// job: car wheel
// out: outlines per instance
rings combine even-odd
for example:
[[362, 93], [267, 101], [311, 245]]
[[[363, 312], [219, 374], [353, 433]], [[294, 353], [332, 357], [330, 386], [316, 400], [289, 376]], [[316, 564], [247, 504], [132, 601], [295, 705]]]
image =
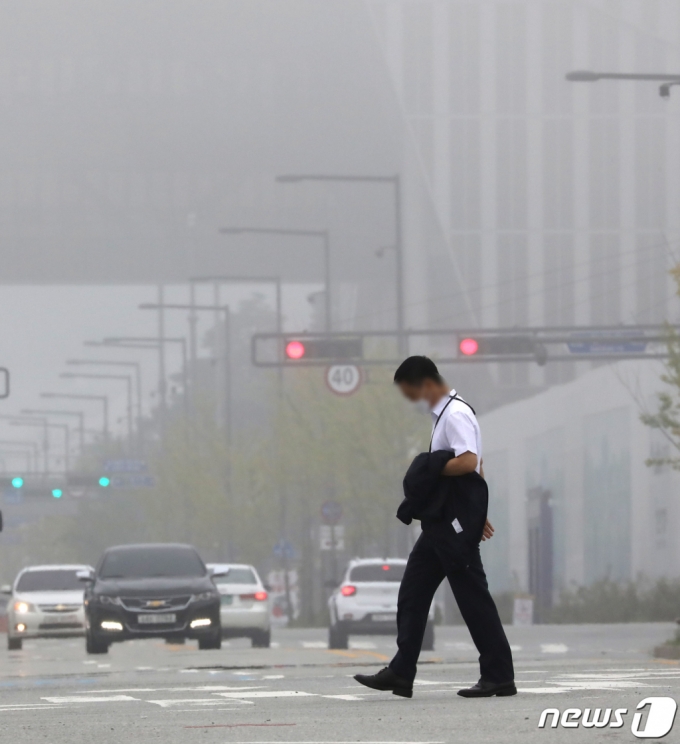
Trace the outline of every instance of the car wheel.
[[7, 646], [8, 650], [22, 650], [22, 638], [12, 638], [8, 636], [7, 641]]
[[251, 637], [252, 647], [257, 648], [269, 648], [271, 643], [271, 632], [269, 629], [265, 631], [260, 630], [254, 631]]
[[425, 631], [421, 648], [421, 650], [428, 651], [433, 651], [434, 649], [435, 636], [434, 631], [434, 624], [428, 621]]
[[96, 638], [90, 632], [86, 636], [86, 652], [89, 654], [104, 654], [108, 653], [109, 647], [109, 642]]
[[204, 638], [199, 638], [198, 642], [198, 646], [199, 650], [217, 650], [221, 649], [222, 640], [221, 633], [218, 633], [216, 636]]
[[328, 643], [329, 649], [348, 649], [349, 641], [349, 635], [347, 632], [336, 626], [329, 626], [329, 639]]

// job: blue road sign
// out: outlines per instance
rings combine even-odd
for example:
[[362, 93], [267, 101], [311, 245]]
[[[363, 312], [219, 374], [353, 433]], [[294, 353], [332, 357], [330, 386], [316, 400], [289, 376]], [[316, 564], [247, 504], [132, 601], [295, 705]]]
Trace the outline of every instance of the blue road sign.
[[292, 544], [288, 540], [280, 539], [274, 546], [273, 551], [274, 555], [278, 558], [285, 558], [289, 559], [293, 558], [294, 554], [294, 549]]
[[[592, 333], [580, 332], [574, 335], [574, 340], [566, 343], [571, 354], [640, 354], [645, 352], [648, 342], [641, 340], [639, 331], [630, 331], [622, 330], [619, 338], [603, 341], [601, 332], [593, 331]], [[635, 335], [635, 340], [627, 340], [626, 335]], [[598, 340], [590, 340], [589, 336], [591, 336]]]
[[325, 524], [332, 525], [338, 524], [342, 517], [343, 511], [342, 506], [339, 502], [332, 500], [328, 500], [321, 506], [321, 517]]
[[147, 465], [146, 461], [137, 459], [112, 459], [104, 461], [103, 466], [103, 471], [107, 473], [143, 473], [147, 471]]

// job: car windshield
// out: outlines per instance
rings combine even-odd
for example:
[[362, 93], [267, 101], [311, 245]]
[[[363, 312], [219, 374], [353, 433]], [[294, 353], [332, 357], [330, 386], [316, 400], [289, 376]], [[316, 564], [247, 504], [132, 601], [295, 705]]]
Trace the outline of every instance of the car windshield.
[[45, 570], [37, 570], [24, 572], [20, 577], [16, 587], [16, 591], [21, 592], [46, 591], [75, 591], [84, 589], [83, 583], [79, 581], [76, 574], [76, 570], [72, 569], [47, 569]]
[[182, 577], [197, 577], [206, 575], [206, 569], [201, 559], [194, 549], [179, 547], [142, 547], [119, 550], [114, 550], [106, 554], [99, 572], [99, 577], [104, 579], [121, 578]]
[[257, 582], [256, 578], [252, 569], [245, 567], [240, 567], [238, 568], [230, 568], [225, 576], [215, 576], [213, 580], [217, 584], [256, 584]]
[[405, 564], [394, 564], [386, 563], [384, 564], [370, 564], [355, 566], [350, 573], [350, 581], [357, 582], [400, 582], [404, 576]]

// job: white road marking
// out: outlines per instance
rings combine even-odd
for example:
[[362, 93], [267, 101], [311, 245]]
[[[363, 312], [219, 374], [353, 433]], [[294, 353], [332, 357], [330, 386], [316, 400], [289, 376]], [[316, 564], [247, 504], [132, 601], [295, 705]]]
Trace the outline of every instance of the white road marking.
[[474, 645], [468, 642], [446, 642], [445, 646], [449, 648], [453, 648], [457, 650], [475, 650]]
[[324, 641], [302, 641], [301, 644], [303, 648], [312, 649], [328, 649], [328, 643]]
[[356, 695], [346, 694], [348, 695], [320, 695], [320, 697], [331, 699], [336, 699], [348, 701], [363, 701], [363, 697]]
[[282, 674], [275, 674], [271, 675], [265, 675], [261, 678], [264, 680], [269, 680], [282, 679], [286, 676]]
[[141, 699], [125, 695], [99, 696], [75, 695], [74, 696], [56, 697], [44, 697], [40, 699], [54, 703], [70, 703], [93, 702], [97, 703], [104, 702], [138, 701]]
[[522, 650], [522, 646], [520, 645], [513, 645], [511, 644], [510, 646], [510, 650], [514, 652], [518, 652]]
[[225, 698], [233, 699], [236, 698], [265, 698], [288, 697], [304, 697], [317, 696], [319, 694], [293, 690], [287, 690], [275, 691], [238, 692], [225, 692], [215, 693], [215, 694]]
[[[193, 705], [197, 707], [206, 706], [225, 706], [226, 701], [213, 698], [207, 698], [201, 699], [194, 698], [192, 699], [177, 699], [155, 700], [148, 700], [146, 702], [158, 705], [164, 708], [169, 708], [176, 705]], [[248, 705], [254, 705], [253, 701], [239, 700], [234, 700], [232, 706], [237, 708], [239, 704]]]
[[242, 691], [263, 689], [264, 686], [239, 686], [217, 685], [202, 685], [198, 686], [165, 687], [147, 688], [128, 688], [101, 690], [89, 690], [77, 691], [76, 694], [104, 694], [127, 693], [154, 692], [181, 692], [200, 691], [204, 692], [213, 691]]
[[560, 643], [552, 643], [550, 644], [541, 644], [541, 652], [544, 653], [560, 654], [565, 653], [569, 650], [566, 644]]
[[0, 707], [0, 712], [19, 712], [39, 710], [58, 710], [67, 707], [62, 705], [57, 705], [41, 706], [39, 703], [34, 705], [22, 706], [4, 706]]

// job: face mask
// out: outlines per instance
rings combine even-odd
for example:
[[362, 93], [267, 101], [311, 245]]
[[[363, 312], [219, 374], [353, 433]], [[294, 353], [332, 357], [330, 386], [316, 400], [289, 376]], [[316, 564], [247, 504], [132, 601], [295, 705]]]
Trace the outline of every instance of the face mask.
[[431, 409], [427, 401], [423, 399], [419, 399], [413, 403], [414, 408], [418, 413], [423, 414], [427, 414], [431, 413]]

